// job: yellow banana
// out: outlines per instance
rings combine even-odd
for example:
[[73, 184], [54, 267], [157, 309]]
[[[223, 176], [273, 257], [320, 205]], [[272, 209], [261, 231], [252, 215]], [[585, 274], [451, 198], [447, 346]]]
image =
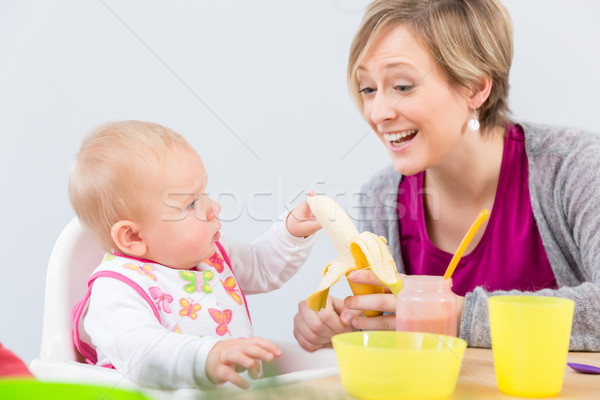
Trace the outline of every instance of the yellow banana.
[[[370, 232], [359, 233], [355, 226], [345, 211], [334, 201], [330, 198], [325, 196], [308, 196], [307, 201], [318, 222], [322, 225], [338, 252], [338, 257], [325, 267], [322, 279], [318, 289], [307, 298], [307, 303], [310, 309], [317, 311], [325, 307], [329, 288], [343, 276], [348, 274], [355, 270], [370, 267], [380, 281], [396, 294], [402, 287], [402, 282], [397, 273], [395, 264], [387, 246], [385, 238], [377, 236]], [[354, 295], [362, 294], [383, 293], [383, 287], [374, 285], [366, 285], [349, 282], [352, 291]], [[366, 310], [362, 312], [367, 316], [374, 316], [382, 314], [377, 311]]]

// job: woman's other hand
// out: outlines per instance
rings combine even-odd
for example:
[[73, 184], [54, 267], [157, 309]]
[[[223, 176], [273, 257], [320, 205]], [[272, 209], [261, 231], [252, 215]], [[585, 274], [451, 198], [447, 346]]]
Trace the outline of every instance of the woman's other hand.
[[[329, 296], [327, 299], [326, 307], [317, 312], [309, 309], [305, 301], [300, 302], [298, 306], [298, 312], [294, 318], [294, 335], [297, 341], [302, 348], [311, 352], [331, 345], [331, 337], [339, 333], [348, 332], [353, 330], [349, 324], [345, 324], [340, 318], [340, 314], [346, 311], [343, 310], [344, 302], [340, 299]], [[354, 313], [353, 311], [348, 311], [351, 320]]]
[[[341, 321], [345, 324], [349, 325], [356, 329], [373, 330], [395, 330], [396, 322], [395, 318], [396, 302], [396, 298], [386, 287], [386, 292], [382, 294], [372, 294], [349, 296], [344, 301], [343, 310], [340, 316]], [[351, 273], [347, 279], [351, 282], [362, 284], [377, 285], [381, 286], [380, 282], [371, 270], [359, 270]], [[380, 311], [386, 313], [392, 313], [373, 317], [366, 317], [360, 310], [369, 310]]]

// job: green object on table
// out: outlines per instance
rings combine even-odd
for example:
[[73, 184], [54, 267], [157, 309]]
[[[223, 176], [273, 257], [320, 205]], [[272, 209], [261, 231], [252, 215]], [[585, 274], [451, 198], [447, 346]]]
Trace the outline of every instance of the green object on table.
[[102, 386], [82, 384], [47, 382], [42, 382], [31, 379], [0, 379], [0, 399], [23, 400], [35, 399], [88, 400], [150, 400], [150, 398], [139, 392]]

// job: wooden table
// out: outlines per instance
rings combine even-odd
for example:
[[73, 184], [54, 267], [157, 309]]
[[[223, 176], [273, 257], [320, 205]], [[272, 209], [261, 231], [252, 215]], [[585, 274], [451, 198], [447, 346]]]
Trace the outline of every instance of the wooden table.
[[[461, 371], [455, 391], [448, 399], [496, 399], [504, 399], [509, 400], [522, 398], [504, 394], [500, 392], [497, 386], [493, 363], [492, 351], [488, 349], [479, 349], [467, 348]], [[355, 398], [347, 394], [342, 385], [339, 375], [265, 389], [246, 392], [236, 395], [232, 399], [240, 400], [277, 399], [289, 400], [304, 399], [314, 400], [327, 399], [351, 400]], [[591, 375], [578, 373], [566, 365], [563, 388], [560, 394], [552, 399], [600, 399], [600, 375]], [[600, 366], [600, 353], [574, 353], [569, 353], [568, 362], [583, 363]]]

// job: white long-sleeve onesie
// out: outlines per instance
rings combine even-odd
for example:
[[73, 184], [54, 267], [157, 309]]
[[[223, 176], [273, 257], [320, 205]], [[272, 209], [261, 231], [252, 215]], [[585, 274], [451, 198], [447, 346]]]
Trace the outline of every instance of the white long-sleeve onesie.
[[[133, 263], [124, 269], [121, 261], [118, 267], [128, 276], [144, 283], [146, 290], [156, 284], [168, 280], [170, 285], [160, 285], [160, 289], [149, 289], [163, 320], [161, 325], [147, 301], [129, 285], [117, 279], [101, 277], [94, 282], [83, 324], [98, 354], [97, 366], [111, 364], [133, 381], [146, 386], [165, 388], [178, 388], [210, 385], [205, 369], [207, 355], [219, 340], [252, 336], [252, 329], [240, 287], [246, 294], [261, 293], [276, 289], [293, 276], [305, 261], [315, 241], [315, 234], [307, 238], [298, 238], [290, 235], [281, 221], [252, 243], [230, 243], [223, 235], [220, 242], [229, 257], [234, 277], [228, 267], [220, 268], [209, 263], [200, 263], [197, 282], [186, 278], [178, 271], [156, 264]], [[183, 296], [169, 294], [174, 286], [183, 290]], [[95, 272], [104, 268], [101, 264]]]

